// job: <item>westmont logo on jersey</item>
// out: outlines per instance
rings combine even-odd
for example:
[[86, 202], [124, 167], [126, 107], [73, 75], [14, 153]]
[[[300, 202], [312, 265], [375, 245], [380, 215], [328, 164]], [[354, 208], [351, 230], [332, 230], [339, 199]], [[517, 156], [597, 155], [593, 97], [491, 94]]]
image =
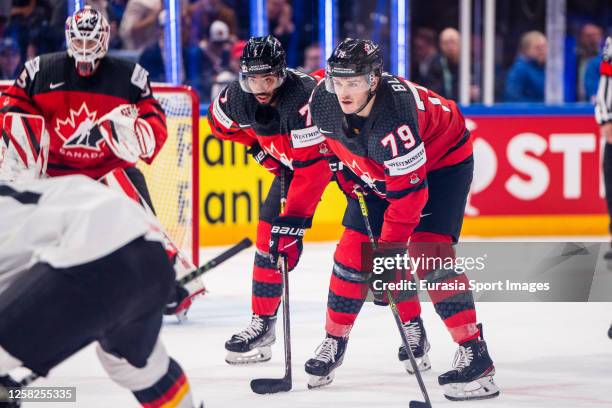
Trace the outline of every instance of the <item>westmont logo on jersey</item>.
[[56, 118], [54, 131], [60, 136], [64, 142], [62, 149], [85, 149], [100, 152], [102, 151], [100, 145], [103, 140], [102, 135], [98, 132], [92, 131], [96, 124], [97, 118], [97, 111], [90, 111], [85, 102], [76, 110], [70, 109], [69, 116], [65, 119]]

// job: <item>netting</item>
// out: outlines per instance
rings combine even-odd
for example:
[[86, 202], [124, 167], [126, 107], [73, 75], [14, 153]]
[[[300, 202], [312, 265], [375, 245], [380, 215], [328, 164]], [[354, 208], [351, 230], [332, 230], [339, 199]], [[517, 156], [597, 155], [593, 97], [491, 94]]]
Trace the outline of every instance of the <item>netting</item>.
[[153, 84], [154, 95], [163, 108], [166, 114], [168, 133], [168, 138], [164, 147], [151, 166], [141, 162], [138, 166], [145, 175], [156, 213], [169, 235], [177, 246], [192, 255], [193, 260], [197, 265], [198, 255], [197, 206], [197, 157], [193, 155], [197, 150], [197, 135], [199, 111], [199, 104], [194, 93], [186, 87], [171, 87], [158, 84]]

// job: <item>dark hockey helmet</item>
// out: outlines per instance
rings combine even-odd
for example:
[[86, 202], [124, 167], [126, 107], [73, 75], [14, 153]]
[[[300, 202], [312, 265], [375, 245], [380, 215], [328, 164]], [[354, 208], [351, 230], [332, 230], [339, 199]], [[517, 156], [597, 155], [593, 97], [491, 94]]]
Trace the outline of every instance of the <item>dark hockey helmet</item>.
[[85, 6], [67, 18], [65, 26], [65, 31], [67, 50], [69, 56], [74, 58], [76, 67], [80, 76], [88, 76], [93, 74], [99, 64], [100, 60], [108, 53], [110, 33], [110, 26], [105, 17], [97, 10], [89, 6]]
[[285, 52], [279, 40], [271, 35], [264, 37], [251, 37], [244, 48], [240, 61], [240, 67], [239, 80], [241, 87], [245, 92], [254, 93], [249, 85], [248, 76], [271, 74], [277, 74], [278, 79], [277, 88], [283, 83], [286, 77], [286, 59]]
[[335, 77], [347, 77], [364, 76], [369, 88], [376, 76], [382, 76], [383, 62], [378, 45], [369, 40], [347, 38], [338, 44], [327, 61], [326, 72], [326, 88], [328, 92], [335, 93], [332, 78]]

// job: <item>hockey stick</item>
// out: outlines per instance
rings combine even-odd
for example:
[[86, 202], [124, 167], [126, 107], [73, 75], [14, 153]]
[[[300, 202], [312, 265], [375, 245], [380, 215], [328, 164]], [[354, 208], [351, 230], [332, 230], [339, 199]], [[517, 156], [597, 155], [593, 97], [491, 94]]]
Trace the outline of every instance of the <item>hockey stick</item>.
[[[262, 378], [252, 380], [250, 384], [252, 391], [258, 394], [266, 394], [282, 392], [289, 392], [292, 388], [292, 383], [290, 331], [289, 289], [288, 263], [285, 256], [279, 257], [279, 268], [282, 276], [283, 290], [282, 298], [283, 314], [283, 333], [285, 356], [285, 373], [284, 377], [280, 379]], [[285, 213], [286, 201], [286, 169], [282, 168], [280, 178], [281, 198], [280, 200], [281, 214]]]
[[[431, 403], [424, 383], [416, 361], [412, 351], [406, 334], [403, 328], [396, 302], [390, 290], [387, 287], [386, 293], [393, 316], [401, 336], [403, 345], [407, 351], [407, 353], [418, 383], [425, 401], [426, 402], [416, 401], [410, 401], [409, 406], [411, 408], [432, 408]], [[357, 190], [355, 192], [358, 198], [361, 211], [371, 245], [373, 250], [376, 251], [377, 246], [371, 226], [369, 221], [368, 210], [363, 193]]]
[[243, 250], [248, 248], [252, 245], [252, 241], [248, 238], [244, 238], [243, 240], [228, 249], [195, 270], [185, 275], [176, 282], [181, 285], [185, 285], [200, 276], [201, 276], [225, 261], [237, 254]]

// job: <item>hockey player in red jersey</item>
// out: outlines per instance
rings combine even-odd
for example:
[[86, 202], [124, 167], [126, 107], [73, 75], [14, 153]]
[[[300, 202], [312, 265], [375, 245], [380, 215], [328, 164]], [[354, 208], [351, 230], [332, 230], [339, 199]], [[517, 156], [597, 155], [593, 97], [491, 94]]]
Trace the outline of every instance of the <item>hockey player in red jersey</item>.
[[[132, 165], [140, 159], [150, 164], [162, 147], [167, 137], [166, 121], [164, 111], [152, 95], [147, 71], [139, 65], [129, 61], [107, 56], [110, 32], [110, 26], [102, 14], [88, 5], [67, 18], [65, 30], [67, 51], [41, 55], [27, 62], [13, 85], [3, 92], [0, 102], [0, 122], [4, 113], [11, 112], [29, 113], [44, 116], [51, 139], [49, 158], [48, 175], [53, 176], [72, 174], [83, 174], [96, 179], [116, 168], [126, 168], [128, 174], [143, 196], [150, 202], [143, 175]], [[102, 132], [108, 132], [115, 143], [110, 145], [103, 140]]]
[[188, 380], [180, 365], [169, 356], [159, 336], [164, 306], [175, 281], [175, 273], [162, 244], [163, 240], [157, 220], [131, 199], [82, 175], [72, 175], [38, 180], [44, 174], [48, 156], [49, 136], [40, 115], [6, 114], [2, 129], [6, 131], [0, 141], [0, 280], [0, 407], [19, 408], [18, 391], [23, 384], [13, 379], [14, 370], [25, 366], [37, 376], [47, 376], [50, 370], [92, 342], [97, 342], [97, 356], [109, 377], [119, 385], [131, 391], [144, 408], [166, 407], [189, 408], [194, 407]]
[[[310, 387], [325, 385], [332, 381], [335, 369], [342, 363], [350, 331], [365, 299], [370, 272], [362, 271], [362, 245], [370, 246], [367, 231], [354, 192], [355, 187], [365, 191], [371, 226], [380, 246], [399, 244], [401, 254], [408, 248], [411, 257], [455, 257], [452, 245], [458, 241], [473, 171], [472, 142], [461, 113], [455, 103], [402, 78], [384, 72], [378, 46], [369, 40], [346, 39], [337, 46], [327, 63], [326, 77], [313, 92], [310, 108], [314, 123], [325, 137], [329, 148], [341, 160], [336, 166], [341, 186], [346, 193], [349, 201], [342, 223], [346, 228], [336, 250], [327, 306], [326, 338], [316, 351], [316, 356], [306, 362], [306, 370], [311, 376]], [[494, 367], [476, 320], [475, 306], [470, 290], [429, 291], [435, 308], [455, 342], [459, 345], [453, 370], [438, 376], [447, 398], [454, 400], [490, 398], [499, 395], [499, 390], [493, 381]], [[399, 313], [412, 350], [422, 369], [429, 369], [427, 355], [429, 345], [420, 315], [420, 305], [415, 292], [405, 291], [397, 297]], [[429, 270], [421, 268], [416, 271], [419, 278], [431, 281], [462, 284], [469, 288], [467, 277], [452, 270]], [[400, 346], [399, 360], [408, 360], [407, 352]]]
[[[316, 84], [315, 78], [286, 68], [285, 53], [277, 39], [272, 36], [250, 38], [242, 53], [240, 78], [223, 90], [210, 106], [208, 113], [209, 122], [213, 133], [216, 137], [241, 143], [249, 147], [249, 152], [259, 163], [276, 176], [260, 210], [253, 273], [251, 324], [244, 330], [232, 336], [225, 346], [228, 351], [227, 362], [231, 364], [251, 363], [270, 360], [271, 356], [270, 346], [275, 342], [275, 321], [282, 290], [282, 278], [276, 267], [279, 254], [287, 257], [289, 270], [295, 268], [302, 251], [302, 239], [305, 229], [310, 227], [313, 214], [323, 192], [331, 177], [331, 172], [323, 156], [329, 151], [323, 137], [313, 125], [308, 108], [309, 97]], [[288, 188], [285, 214], [280, 214], [280, 192], [281, 184], [278, 176], [284, 171], [288, 179]]]

